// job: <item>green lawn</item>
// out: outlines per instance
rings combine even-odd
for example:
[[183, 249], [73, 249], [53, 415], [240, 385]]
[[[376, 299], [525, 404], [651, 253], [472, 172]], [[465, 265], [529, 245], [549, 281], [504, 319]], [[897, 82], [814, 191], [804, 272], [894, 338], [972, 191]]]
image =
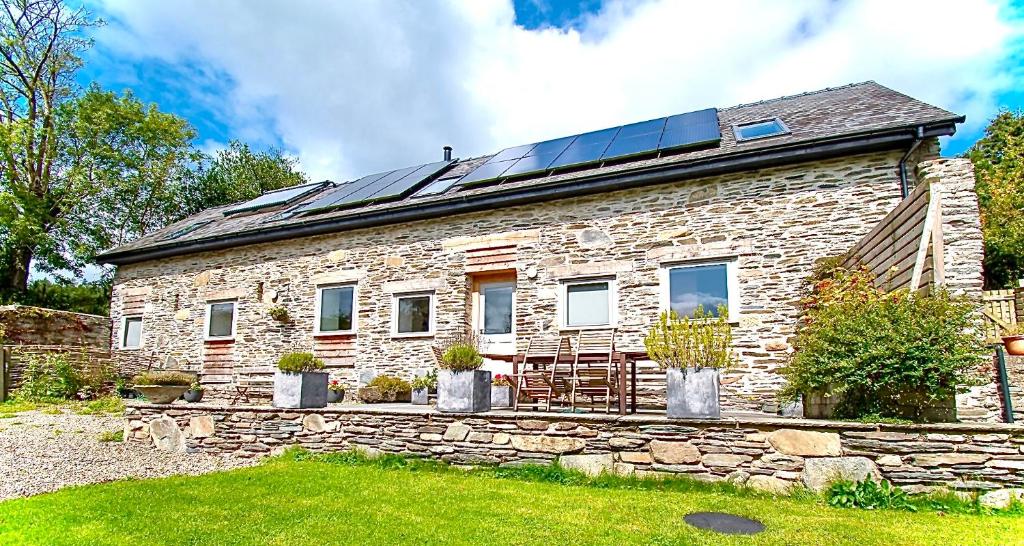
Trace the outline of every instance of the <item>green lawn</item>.
[[[1010, 515], [984, 516], [829, 508], [819, 499], [780, 499], [697, 486], [692, 490], [655, 491], [641, 488], [579, 486], [499, 478], [475, 472], [391, 469], [369, 464], [334, 464], [309, 460], [277, 459], [258, 467], [198, 477], [121, 482], [68, 489], [55, 493], [0, 503], [0, 544], [322, 544], [665, 544], [874, 544], [897, 545], [934, 544], [1024, 544], [1024, 518]], [[769, 530], [754, 537], [729, 537], [691, 528], [681, 521], [686, 512], [725, 511], [762, 520]]]

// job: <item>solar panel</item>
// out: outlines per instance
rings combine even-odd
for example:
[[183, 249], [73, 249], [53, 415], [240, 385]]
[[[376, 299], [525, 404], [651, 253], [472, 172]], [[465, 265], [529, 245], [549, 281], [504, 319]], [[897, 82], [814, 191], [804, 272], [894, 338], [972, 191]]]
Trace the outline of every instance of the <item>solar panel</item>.
[[429, 184], [414, 194], [413, 197], [421, 197], [441, 194], [447, 191], [459, 181], [461, 177], [455, 176], [455, 177], [439, 179]]
[[543, 171], [547, 170], [549, 165], [556, 159], [561, 152], [538, 155], [527, 156], [517, 161], [502, 174], [503, 177], [519, 176]]
[[658, 148], [658, 144], [661, 137], [661, 132], [653, 132], [627, 138], [622, 138], [620, 134], [605, 151], [601, 158], [603, 160], [626, 157], [656, 151]]
[[330, 183], [325, 181], [311, 184], [305, 184], [267, 192], [256, 198], [222, 211], [224, 215], [228, 215], [243, 212], [257, 210], [264, 208], [286, 204], [319, 190]]
[[665, 131], [659, 144], [659, 149], [664, 150], [706, 143], [717, 142], [721, 138], [716, 109], [711, 108], [703, 110], [669, 117], [667, 122]]
[[607, 148], [610, 142], [582, 145], [575, 144], [571, 146], [547, 167], [551, 169], [576, 165], [583, 165], [598, 162]]
[[420, 166], [415, 166], [388, 172], [383, 176], [360, 188], [356, 189], [338, 200], [332, 203], [331, 206], [341, 206], [366, 201], [371, 196], [416, 171]]
[[421, 165], [415, 171], [385, 188], [379, 190], [369, 197], [373, 200], [379, 200], [389, 198], [402, 196], [422, 182], [434, 176], [454, 162], [451, 161], [442, 161], [433, 163]]
[[460, 180], [460, 184], [466, 185], [480, 181], [485, 181], [500, 177], [505, 171], [515, 163], [518, 159], [509, 160], [494, 162], [486, 162], [465, 176]]
[[452, 161], [442, 161], [368, 175], [325, 194], [318, 199], [289, 211], [291, 216], [315, 211], [352, 205], [372, 201], [402, 196], [422, 182], [428, 180], [453, 163]]
[[660, 134], [664, 129], [667, 118], [661, 118], [622, 126], [620, 130], [616, 136], [616, 140], [624, 138], [629, 138], [652, 133], [656, 133]]
[[497, 162], [509, 160], [518, 159], [528, 154], [537, 144], [528, 144], [509, 148], [503, 150], [488, 160], [488, 162]]

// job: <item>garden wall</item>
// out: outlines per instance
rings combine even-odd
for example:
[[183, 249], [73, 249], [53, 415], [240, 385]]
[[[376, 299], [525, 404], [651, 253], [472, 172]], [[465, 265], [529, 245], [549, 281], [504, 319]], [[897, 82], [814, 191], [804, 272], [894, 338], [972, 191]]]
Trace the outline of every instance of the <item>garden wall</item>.
[[974, 491], [1024, 486], [1024, 426], [997, 424], [887, 425], [762, 418], [675, 422], [656, 416], [569, 415], [557, 414], [441, 414], [430, 409], [362, 406], [307, 410], [211, 405], [141, 405], [127, 408], [126, 441], [151, 443], [164, 450], [263, 456], [295, 444], [314, 451], [338, 451], [357, 448], [378, 452], [438, 458], [456, 464], [547, 464], [558, 458], [563, 465], [587, 471], [647, 474], [685, 474], [699, 479], [740, 481], [757, 488], [780, 491], [799, 483], [818, 489], [839, 472], [852, 478], [883, 477], [915, 493], [942, 486]]

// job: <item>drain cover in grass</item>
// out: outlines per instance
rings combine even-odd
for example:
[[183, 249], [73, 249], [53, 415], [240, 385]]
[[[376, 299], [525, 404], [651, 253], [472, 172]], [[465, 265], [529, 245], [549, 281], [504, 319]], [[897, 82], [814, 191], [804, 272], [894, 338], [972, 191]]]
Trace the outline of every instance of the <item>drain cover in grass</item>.
[[760, 522], [755, 520], [729, 514], [716, 512], [697, 512], [685, 516], [684, 521], [694, 527], [711, 530], [726, 534], [736, 534], [751, 535], [765, 531], [765, 526]]

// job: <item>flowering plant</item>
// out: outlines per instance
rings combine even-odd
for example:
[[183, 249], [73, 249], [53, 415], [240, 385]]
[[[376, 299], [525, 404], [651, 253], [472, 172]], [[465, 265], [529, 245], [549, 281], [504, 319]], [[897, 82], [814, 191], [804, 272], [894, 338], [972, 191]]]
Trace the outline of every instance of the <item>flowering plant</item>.
[[345, 392], [345, 385], [338, 380], [334, 379], [329, 382], [328, 389], [335, 392]]
[[492, 381], [492, 386], [507, 387], [512, 387], [512, 379], [510, 376], [502, 374], [496, 374]]

